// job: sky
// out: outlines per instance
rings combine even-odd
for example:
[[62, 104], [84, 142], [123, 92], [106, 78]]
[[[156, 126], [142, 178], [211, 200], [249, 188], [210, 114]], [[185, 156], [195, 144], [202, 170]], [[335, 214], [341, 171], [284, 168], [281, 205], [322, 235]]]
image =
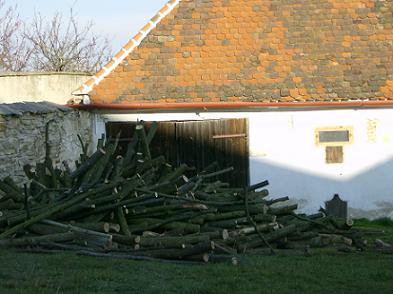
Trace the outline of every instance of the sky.
[[96, 34], [108, 37], [111, 42], [114, 51], [118, 51], [169, 1], [167, 0], [73, 0], [4, 0], [9, 5], [17, 5], [19, 13], [22, 19], [28, 19], [32, 17], [35, 11], [40, 13], [41, 15], [50, 17], [57, 11], [61, 12], [66, 16], [72, 6], [77, 18], [81, 24], [86, 23], [90, 20], [94, 23], [93, 30]]

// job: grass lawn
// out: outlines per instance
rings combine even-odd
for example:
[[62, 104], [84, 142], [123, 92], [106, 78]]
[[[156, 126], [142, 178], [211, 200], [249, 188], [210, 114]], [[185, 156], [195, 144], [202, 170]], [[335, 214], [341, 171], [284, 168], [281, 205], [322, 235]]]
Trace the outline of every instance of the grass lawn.
[[[323, 253], [317, 251], [312, 257], [294, 256], [289, 257], [279, 256], [246, 256], [238, 267], [227, 264], [206, 264], [198, 265], [164, 264], [153, 262], [118, 260], [76, 256], [72, 254], [61, 254], [51, 255], [19, 253], [2, 249], [0, 253], [0, 293], [281, 293], [393, 293], [393, 255], [385, 255], [368, 252], [345, 254], [329, 250]], [[354, 224], [385, 230], [386, 234], [379, 237], [388, 242], [393, 242], [393, 225], [388, 223], [371, 223], [362, 219]]]

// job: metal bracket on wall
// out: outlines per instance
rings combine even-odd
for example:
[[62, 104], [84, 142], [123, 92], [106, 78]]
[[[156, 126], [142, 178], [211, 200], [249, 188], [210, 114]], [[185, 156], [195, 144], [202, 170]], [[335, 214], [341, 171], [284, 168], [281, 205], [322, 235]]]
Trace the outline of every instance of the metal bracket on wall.
[[242, 133], [243, 134], [235, 134], [219, 135], [213, 135], [212, 137], [213, 139], [217, 139], [234, 138], [242, 138], [246, 137], [246, 134]]

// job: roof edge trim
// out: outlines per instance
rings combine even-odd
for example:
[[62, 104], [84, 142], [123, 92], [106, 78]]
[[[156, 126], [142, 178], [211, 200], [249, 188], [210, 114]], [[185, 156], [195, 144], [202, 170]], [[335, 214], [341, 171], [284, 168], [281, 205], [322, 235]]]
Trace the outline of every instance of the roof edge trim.
[[393, 107], [393, 100], [351, 100], [349, 101], [341, 101], [313, 102], [312, 101], [306, 102], [221, 102], [175, 103], [157, 102], [112, 104], [98, 103], [88, 105], [80, 104], [67, 105], [71, 107], [84, 110], [139, 110], [146, 109], [144, 110], [173, 109], [201, 109], [205, 110], [212, 109], [248, 109], [255, 108], [278, 109], [303, 108], [348, 108], [377, 107], [375, 108], [384, 107]]
[[96, 86], [118, 66], [127, 56], [133, 52], [153, 29], [168, 15], [175, 9], [182, 0], [170, 0], [164, 7], [160, 9], [158, 13], [130, 40], [106, 65], [91, 78], [83, 84], [78, 90], [73, 93], [75, 95], [85, 95], [92, 91], [95, 86]]

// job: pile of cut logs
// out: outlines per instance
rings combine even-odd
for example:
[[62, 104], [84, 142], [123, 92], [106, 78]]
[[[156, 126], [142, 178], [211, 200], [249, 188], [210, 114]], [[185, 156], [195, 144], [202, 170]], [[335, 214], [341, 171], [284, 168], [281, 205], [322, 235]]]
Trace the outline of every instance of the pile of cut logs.
[[45, 161], [32, 166], [28, 165], [24, 168], [29, 183], [19, 188], [9, 176], [0, 182], [0, 247], [11, 247], [35, 251], [57, 251], [69, 250], [88, 255], [138, 259], [148, 259], [194, 261], [229, 261], [236, 264], [239, 254], [251, 252], [273, 253], [283, 249], [298, 249], [307, 253], [311, 247], [337, 246], [341, 250], [363, 249], [365, 245], [360, 232], [352, 228], [351, 222], [326, 216], [323, 211], [313, 215], [296, 214], [297, 204], [288, 204], [288, 197], [272, 199], [265, 188], [268, 184], [267, 180], [249, 187], [233, 188], [227, 183], [219, 181], [220, 175], [231, 172], [233, 168], [219, 169], [214, 162], [199, 173], [185, 164], [174, 167], [168, 164], [164, 156], [152, 157], [149, 146], [157, 128], [154, 124], [147, 132], [142, 124], [138, 124], [133, 138], [123, 157], [117, 154], [119, 138], [111, 141], [99, 140], [96, 152], [88, 156], [88, 146], [81, 142], [83, 152], [72, 171], [66, 164], [60, 169], [53, 166], [48, 143]]

